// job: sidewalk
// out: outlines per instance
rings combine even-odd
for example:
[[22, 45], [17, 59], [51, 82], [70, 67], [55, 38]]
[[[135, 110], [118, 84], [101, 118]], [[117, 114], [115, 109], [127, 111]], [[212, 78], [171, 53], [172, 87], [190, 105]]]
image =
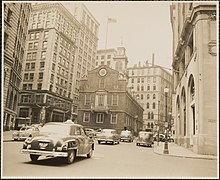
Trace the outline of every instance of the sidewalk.
[[217, 160], [217, 156], [211, 155], [203, 155], [195, 153], [192, 151], [176, 144], [172, 142], [167, 144], [169, 145], [168, 146], [169, 154], [163, 154], [164, 146], [164, 142], [159, 142], [159, 146], [157, 146], [157, 142], [154, 142], [154, 153], [161, 155], [170, 156], [178, 157], [183, 158], [189, 158], [204, 159], [213, 160]]
[[15, 131], [12, 130], [10, 131], [4, 131], [1, 135], [1, 140], [2, 138], [3, 142], [6, 141], [12, 141], [13, 140], [12, 137], [12, 133]]

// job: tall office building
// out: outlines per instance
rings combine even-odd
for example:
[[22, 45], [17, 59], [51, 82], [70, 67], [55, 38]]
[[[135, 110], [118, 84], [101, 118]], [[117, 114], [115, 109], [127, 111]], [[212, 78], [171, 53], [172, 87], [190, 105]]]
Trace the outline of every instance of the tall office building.
[[176, 135], [178, 144], [191, 149], [195, 152], [201, 154], [217, 154], [217, 130], [218, 118], [217, 113], [218, 109], [217, 102], [217, 67], [218, 69], [217, 61], [217, 31], [218, 29], [216, 19], [216, 14], [218, 3], [216, 2], [210, 2], [177, 3], [173, 3], [170, 7], [171, 17], [171, 21], [173, 32], [173, 58], [174, 80], [175, 99], [174, 102], [174, 111], [176, 122]]
[[79, 82], [82, 76], [86, 76], [88, 71], [89, 71], [95, 68], [95, 62], [97, 50], [98, 42], [98, 37], [99, 23], [85, 5], [81, 3], [68, 3], [64, 5], [71, 11], [75, 18], [79, 21], [81, 26], [79, 30], [78, 41], [78, 61], [76, 65], [76, 79], [77, 91], [79, 86]]
[[3, 51], [4, 55], [3, 54], [4, 62], [4, 78], [3, 76], [4, 82], [3, 84], [4, 88], [3, 101], [4, 115], [3, 124], [4, 130], [8, 130], [13, 129], [16, 115], [17, 117], [17, 106], [19, 98], [19, 90], [22, 78], [21, 73], [25, 55], [25, 44], [27, 37], [28, 24], [29, 18], [31, 11], [31, 3], [16, 3], [4, 2], [4, 47]]
[[[43, 123], [50, 121], [64, 121], [67, 119], [74, 119], [77, 117], [78, 95], [78, 84], [83, 72], [83, 67], [87, 67], [87, 62], [90, 62], [89, 56], [85, 56], [81, 59], [85, 51], [81, 52], [81, 43], [87, 44], [91, 41], [87, 41], [86, 37], [82, 40], [81, 35], [84, 27], [61, 3], [38, 3], [33, 5], [33, 9], [29, 23], [29, 35], [27, 45], [27, 56], [25, 62], [25, 67], [23, 71], [23, 76], [22, 91], [19, 116], [24, 117], [30, 117], [32, 123], [39, 123], [39, 119]], [[91, 35], [91, 30], [87, 28], [87, 32]]]
[[[152, 59], [152, 63], [148, 63], [148, 61], [142, 65], [140, 62], [132, 67], [127, 68], [129, 77], [128, 86], [130, 88], [132, 95], [136, 97], [137, 100], [144, 110], [143, 115], [143, 129], [150, 128], [154, 128], [154, 132], [157, 130], [155, 125], [157, 125], [161, 128], [159, 129], [161, 133], [164, 131], [164, 124], [166, 120], [166, 109], [167, 111], [167, 118], [171, 118], [170, 114], [171, 110], [172, 97], [173, 79], [171, 74], [158, 65], [154, 65], [154, 59]], [[167, 95], [167, 107], [166, 104], [166, 98], [164, 90], [166, 88], [170, 89]]]

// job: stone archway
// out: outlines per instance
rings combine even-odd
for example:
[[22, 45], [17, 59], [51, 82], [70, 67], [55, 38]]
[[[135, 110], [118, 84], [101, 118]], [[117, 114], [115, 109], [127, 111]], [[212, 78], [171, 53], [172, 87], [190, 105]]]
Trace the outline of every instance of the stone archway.
[[196, 125], [197, 127], [196, 123], [195, 110], [196, 107], [195, 102], [195, 87], [194, 78], [192, 74], [189, 76], [188, 85], [188, 105], [187, 103], [188, 111], [188, 119], [189, 119], [188, 121], [190, 126], [189, 128], [190, 132], [189, 130], [190, 138], [190, 146], [193, 146], [193, 137], [196, 133]]

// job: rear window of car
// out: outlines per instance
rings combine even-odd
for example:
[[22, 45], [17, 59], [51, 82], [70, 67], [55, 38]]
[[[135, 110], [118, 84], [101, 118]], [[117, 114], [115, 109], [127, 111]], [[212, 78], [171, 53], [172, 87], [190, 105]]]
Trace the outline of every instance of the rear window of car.
[[122, 130], [121, 135], [130, 135], [132, 133], [129, 131], [123, 131]]
[[116, 133], [116, 131], [112, 130], [103, 130], [102, 133], [109, 135]]
[[40, 130], [41, 133], [52, 133], [56, 134], [69, 135], [70, 133], [70, 128], [69, 126], [61, 125], [53, 124], [49, 124], [51, 125], [44, 125]]
[[144, 136], [148, 137], [151, 133], [147, 132], [139, 132], [139, 136], [144, 137]]

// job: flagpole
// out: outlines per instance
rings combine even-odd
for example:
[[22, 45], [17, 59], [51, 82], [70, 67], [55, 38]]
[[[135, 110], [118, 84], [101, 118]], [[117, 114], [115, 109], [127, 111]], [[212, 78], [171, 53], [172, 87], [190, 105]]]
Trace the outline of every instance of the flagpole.
[[[107, 17], [107, 22], [106, 33], [105, 46], [105, 61], [107, 60], [106, 56], [107, 52], [107, 44], [108, 30], [108, 19]], [[103, 63], [105, 64], [105, 62]]]

